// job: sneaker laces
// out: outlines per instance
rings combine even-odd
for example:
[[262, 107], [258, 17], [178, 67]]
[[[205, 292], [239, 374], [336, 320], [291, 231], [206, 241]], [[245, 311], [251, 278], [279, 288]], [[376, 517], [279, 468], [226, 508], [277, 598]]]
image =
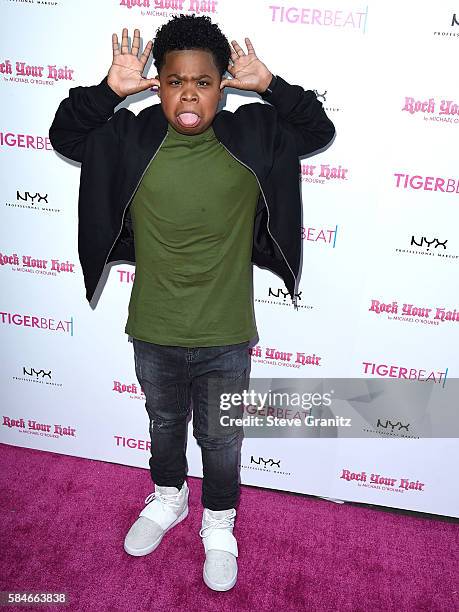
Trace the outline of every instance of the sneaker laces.
[[180, 498], [183, 493], [181, 489], [176, 493], [168, 493], [160, 490], [156, 490], [149, 494], [145, 500], [145, 504], [149, 504], [151, 502], [155, 499], [157, 499], [163, 504], [169, 506], [178, 507], [180, 503]]
[[203, 538], [209, 536], [211, 532], [204, 534], [204, 531], [211, 528], [224, 529], [234, 527], [234, 518], [236, 515], [236, 510], [233, 508], [230, 514], [219, 517], [212, 516], [206, 513], [206, 517], [205, 521], [206, 525], [200, 529], [199, 534]]

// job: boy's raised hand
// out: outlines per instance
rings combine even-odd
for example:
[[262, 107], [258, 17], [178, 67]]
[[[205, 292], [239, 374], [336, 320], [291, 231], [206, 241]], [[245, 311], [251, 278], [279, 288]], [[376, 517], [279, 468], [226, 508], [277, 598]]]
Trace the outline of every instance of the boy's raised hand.
[[128, 34], [128, 29], [123, 27], [122, 34], [121, 52], [119, 47], [118, 38], [116, 33], [112, 33], [113, 61], [107, 76], [107, 82], [111, 89], [121, 97], [123, 97], [143, 91], [155, 85], [160, 86], [160, 81], [154, 78], [148, 79], [142, 76], [142, 74], [152, 48], [152, 41], [148, 41], [142, 54], [139, 59], [138, 54], [140, 47], [140, 33], [139, 29], [134, 29], [134, 36], [131, 51], [129, 51]]
[[254, 91], [258, 93], [263, 93], [269, 85], [273, 75], [261, 60], [258, 59], [250, 39], [246, 37], [245, 40], [248, 51], [247, 55], [235, 40], [231, 41], [234, 50], [231, 54], [231, 61], [228, 66], [227, 70], [232, 75], [233, 79], [222, 79], [220, 89], [226, 86], [239, 89]]

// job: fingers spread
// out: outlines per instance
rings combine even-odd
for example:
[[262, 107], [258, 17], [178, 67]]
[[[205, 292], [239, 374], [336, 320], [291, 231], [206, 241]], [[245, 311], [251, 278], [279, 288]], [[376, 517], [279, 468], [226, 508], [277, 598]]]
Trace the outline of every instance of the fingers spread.
[[245, 39], [247, 48], [249, 54], [255, 54], [255, 51], [253, 46], [249, 38], [247, 36]]
[[118, 34], [114, 33], [112, 35], [112, 41], [113, 57], [114, 57], [120, 54], [119, 44], [118, 40], [117, 35]]
[[128, 32], [127, 28], [123, 28], [122, 33], [121, 53], [127, 53], [129, 52], [128, 39]]
[[135, 29], [134, 32], [134, 36], [131, 51], [132, 54], [138, 55], [138, 54], [140, 47], [140, 33], [139, 29]]
[[239, 57], [244, 55], [244, 51], [243, 50], [237, 42], [238, 41], [233, 40], [232, 43], [233, 46], [236, 52]]
[[151, 51], [152, 43], [152, 41], [148, 41], [147, 45], [146, 45], [144, 50], [142, 54], [140, 59], [143, 66], [145, 65], [148, 59], [149, 55]]

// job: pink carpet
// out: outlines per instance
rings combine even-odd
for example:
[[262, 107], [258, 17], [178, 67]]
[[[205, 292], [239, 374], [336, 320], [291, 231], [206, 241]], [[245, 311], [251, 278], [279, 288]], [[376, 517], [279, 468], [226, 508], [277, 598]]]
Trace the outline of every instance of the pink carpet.
[[166, 535], [159, 548], [144, 558], [132, 558], [123, 551], [124, 536], [152, 489], [149, 471], [2, 444], [0, 448], [2, 489], [1, 502], [1, 590], [66, 591], [72, 601], [67, 608], [57, 606], [9, 607], [4, 610], [43, 610], [158, 612], [322, 611], [345, 612], [410, 611], [451, 612], [459, 609], [457, 521], [348, 504], [339, 505], [322, 499], [243, 486], [234, 532], [238, 540], [240, 553], [238, 582], [232, 590], [220, 593], [212, 591], [202, 582], [203, 549], [199, 535], [202, 509], [200, 503], [201, 479], [189, 477], [190, 511], [188, 518]]

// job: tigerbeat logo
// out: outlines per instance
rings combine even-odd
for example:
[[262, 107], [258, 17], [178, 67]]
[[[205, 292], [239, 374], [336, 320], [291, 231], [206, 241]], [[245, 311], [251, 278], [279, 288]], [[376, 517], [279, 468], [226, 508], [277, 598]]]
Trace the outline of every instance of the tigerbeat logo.
[[73, 337], [74, 333], [74, 321], [72, 316], [69, 320], [57, 320], [52, 318], [27, 314], [4, 312], [0, 312], [0, 323], [4, 325], [13, 325], [17, 327], [29, 327], [42, 330], [49, 332], [58, 332], [68, 334]]
[[419, 382], [430, 382], [434, 384], [438, 384], [445, 388], [448, 372], [448, 367], [442, 371], [429, 370], [425, 368], [403, 366], [395, 364], [368, 362], [362, 362], [363, 370], [363, 374], [374, 377], [393, 378], [401, 379]]
[[459, 193], [459, 179], [450, 177], [439, 177], [431, 176], [413, 175], [402, 173], [394, 173], [395, 181], [395, 186], [397, 189], [430, 191], [446, 193]]
[[317, 27], [335, 28], [343, 30], [360, 31], [365, 34], [368, 14], [368, 6], [363, 10], [355, 10], [342, 7], [338, 10], [334, 9], [301, 7], [286, 5], [269, 5], [269, 9], [272, 22], [302, 25]]

